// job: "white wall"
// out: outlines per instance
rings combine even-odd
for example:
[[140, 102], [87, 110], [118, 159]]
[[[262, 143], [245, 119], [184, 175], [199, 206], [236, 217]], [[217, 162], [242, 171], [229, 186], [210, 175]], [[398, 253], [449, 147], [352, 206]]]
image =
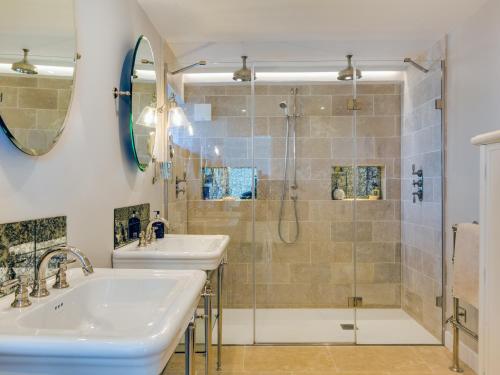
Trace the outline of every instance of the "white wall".
[[[475, 135], [500, 128], [500, 2], [496, 0], [489, 0], [481, 10], [458, 28], [449, 34], [448, 43], [448, 113], [447, 136], [447, 182], [446, 227], [447, 258], [451, 259], [452, 245], [452, 236], [451, 225], [461, 222], [471, 222], [479, 218], [479, 148], [470, 144], [470, 138]], [[472, 329], [477, 329], [477, 312], [468, 307], [470, 325]], [[462, 334], [465, 343], [476, 350], [476, 344]], [[450, 295], [450, 277], [452, 269], [449, 263], [448, 284], [448, 295]]]
[[449, 34], [448, 67], [448, 191], [448, 218], [453, 222], [459, 222], [477, 220], [479, 213], [479, 177], [478, 173], [479, 159], [479, 148], [470, 144], [470, 138], [475, 135], [500, 128], [500, 1], [490, 0], [480, 11], [459, 28]]
[[162, 50], [163, 42], [135, 0], [76, 0], [76, 24], [78, 32], [77, 46], [82, 58], [78, 63], [75, 93], [66, 128], [60, 140], [53, 150], [44, 156], [38, 157], [27, 156], [14, 147], [2, 133], [0, 139], [0, 223], [58, 215], [68, 215], [68, 243], [82, 249], [96, 266], [110, 266], [110, 259], [113, 246], [113, 208], [150, 201], [152, 209], [163, 209], [163, 188], [161, 184], [151, 185], [151, 170], [145, 173], [140, 172], [130, 160], [128, 146], [122, 142], [112, 89], [119, 84], [124, 59], [140, 34], [146, 35], [151, 41], [158, 64], [158, 76], [161, 77]]

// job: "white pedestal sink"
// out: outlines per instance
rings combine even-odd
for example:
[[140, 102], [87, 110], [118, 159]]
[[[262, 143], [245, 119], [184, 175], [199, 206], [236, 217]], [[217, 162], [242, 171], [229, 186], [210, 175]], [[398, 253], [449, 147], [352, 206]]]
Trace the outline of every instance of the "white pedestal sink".
[[38, 374], [51, 375], [60, 374], [153, 375], [161, 372], [183, 335], [197, 307], [200, 295], [206, 280], [206, 275], [200, 271], [138, 270], [97, 269], [93, 274], [84, 277], [78, 268], [68, 272], [70, 287], [62, 290], [51, 289], [48, 297], [32, 299], [33, 305], [27, 308], [15, 309], [10, 307], [11, 296], [0, 299], [0, 374]]
[[171, 234], [164, 237], [153, 242], [145, 247], [138, 247], [138, 241], [117, 249], [113, 253], [113, 267], [118, 268], [140, 268], [163, 269], [195, 269], [209, 271], [217, 269], [225, 254], [226, 248], [229, 242], [229, 236], [223, 235], [179, 235]]

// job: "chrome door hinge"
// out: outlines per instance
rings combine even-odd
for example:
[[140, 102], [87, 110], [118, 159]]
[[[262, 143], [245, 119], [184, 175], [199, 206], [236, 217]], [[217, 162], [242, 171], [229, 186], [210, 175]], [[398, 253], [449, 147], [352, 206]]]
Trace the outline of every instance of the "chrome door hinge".
[[441, 308], [443, 307], [443, 296], [438, 296], [436, 297], [435, 306]]
[[361, 297], [348, 297], [348, 307], [353, 308], [358, 307], [362, 307], [363, 303], [363, 298]]
[[350, 99], [347, 106], [348, 110], [355, 111], [361, 110], [361, 103], [357, 100], [359, 99]]

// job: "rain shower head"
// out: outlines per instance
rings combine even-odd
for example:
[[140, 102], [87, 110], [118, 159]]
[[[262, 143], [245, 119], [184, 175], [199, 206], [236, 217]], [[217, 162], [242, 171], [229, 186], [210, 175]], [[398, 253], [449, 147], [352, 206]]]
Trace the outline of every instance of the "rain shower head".
[[251, 71], [246, 65], [247, 56], [241, 56], [242, 60], [242, 68], [238, 70], [233, 73], [233, 80], [239, 82], [248, 82], [252, 80], [252, 75]]
[[347, 55], [346, 58], [347, 58], [348, 66], [344, 69], [338, 73], [338, 75], [337, 79], [339, 80], [346, 81], [353, 80], [354, 78], [354, 74], [356, 74], [356, 78], [358, 79], [362, 78], [362, 74], [360, 69], [354, 69], [352, 65], [352, 59], [353, 55]]
[[23, 59], [19, 61], [12, 64], [11, 68], [12, 70], [20, 73], [33, 75], [38, 74], [37, 68], [28, 61], [28, 57], [29, 49], [23, 49], [23, 53], [24, 53]]

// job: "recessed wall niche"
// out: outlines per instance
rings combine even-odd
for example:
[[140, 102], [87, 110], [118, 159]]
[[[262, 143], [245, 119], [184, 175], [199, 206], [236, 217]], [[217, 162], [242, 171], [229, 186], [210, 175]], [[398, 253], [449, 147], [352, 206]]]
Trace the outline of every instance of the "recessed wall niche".
[[332, 200], [354, 199], [377, 200], [384, 199], [384, 166], [375, 166], [365, 165], [356, 167], [357, 173], [355, 182], [354, 170], [354, 166], [333, 166], [331, 179], [332, 181]]
[[232, 200], [243, 199], [252, 199], [252, 173], [254, 180], [254, 190], [257, 191], [257, 177], [250, 167], [206, 167], [202, 169], [202, 199], [207, 200], [234, 199]]

